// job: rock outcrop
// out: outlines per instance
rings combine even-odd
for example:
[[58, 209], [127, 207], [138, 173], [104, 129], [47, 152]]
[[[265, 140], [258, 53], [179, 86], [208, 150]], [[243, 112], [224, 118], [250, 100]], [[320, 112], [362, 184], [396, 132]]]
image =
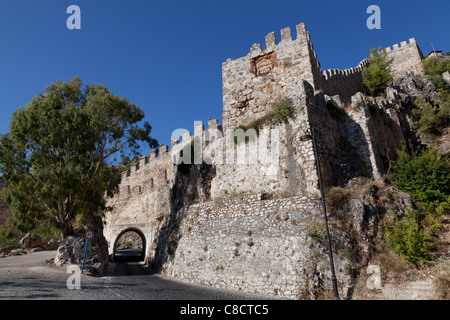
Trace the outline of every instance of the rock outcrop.
[[88, 241], [86, 251], [86, 255], [83, 273], [90, 275], [98, 276], [102, 276], [108, 259], [108, 246], [103, 234], [103, 228], [101, 218], [97, 216], [92, 217], [88, 217], [84, 228], [76, 233], [63, 239], [58, 248], [54, 261], [57, 266], [61, 267], [74, 264], [77, 265], [82, 266], [86, 242], [84, 235], [85, 230], [92, 230], [94, 233], [94, 238]]

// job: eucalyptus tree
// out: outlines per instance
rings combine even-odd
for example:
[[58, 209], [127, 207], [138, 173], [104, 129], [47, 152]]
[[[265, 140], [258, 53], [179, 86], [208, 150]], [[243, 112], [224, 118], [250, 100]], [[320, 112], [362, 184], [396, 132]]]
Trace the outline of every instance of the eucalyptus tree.
[[67, 82], [57, 81], [46, 88], [44, 94], [39, 94], [24, 107], [19, 108], [13, 113], [8, 132], [0, 137], [0, 171], [9, 185], [3, 189], [3, 200], [11, 206], [16, 228], [22, 232], [37, 231], [52, 228], [58, 229], [63, 237], [73, 233], [73, 226], [87, 216], [95, 214], [106, 209], [106, 196], [112, 196], [120, 183], [120, 175], [113, 164], [113, 159], [119, 155], [136, 155], [143, 142], [151, 148], [157, 147], [157, 141], [150, 136], [152, 127], [147, 122], [143, 123], [144, 114], [141, 108], [129, 102], [126, 98], [113, 95], [105, 86], [92, 84], [83, 87], [82, 83], [77, 76]]

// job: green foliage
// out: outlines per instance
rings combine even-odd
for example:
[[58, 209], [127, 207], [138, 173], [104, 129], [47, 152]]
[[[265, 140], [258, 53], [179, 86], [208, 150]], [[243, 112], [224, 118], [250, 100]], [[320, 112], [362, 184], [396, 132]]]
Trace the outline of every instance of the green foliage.
[[0, 225], [0, 249], [5, 247], [12, 246], [16, 246], [18, 245], [17, 234], [8, 226], [10, 225]]
[[[319, 220], [314, 220], [309, 222], [305, 224], [306, 230], [306, 235], [314, 240], [321, 242], [321, 241], [325, 241], [327, 240], [327, 236], [326, 227], [323, 220], [317, 219]], [[330, 227], [329, 231], [330, 235], [330, 239], [331, 238], [335, 237], [335, 232]]]
[[393, 79], [392, 75], [390, 74], [390, 70], [389, 66], [393, 60], [387, 60], [387, 54], [381, 47], [377, 50], [373, 48], [371, 48], [370, 63], [364, 68], [362, 73], [364, 85], [369, 89], [371, 95], [375, 95], [374, 96], [382, 94], [388, 85]]
[[283, 98], [283, 99], [273, 105], [273, 109], [272, 114], [273, 112], [273, 118], [276, 122], [281, 123], [287, 121], [287, 119], [292, 117], [293, 116], [294, 108], [289, 98]]
[[429, 57], [423, 61], [423, 70], [425, 74], [430, 76], [437, 75], [442, 75], [443, 72], [449, 71], [450, 73], [450, 60], [448, 59], [441, 60], [437, 58], [432, 56], [433, 57]]
[[[254, 120], [247, 125], [240, 125], [235, 128], [235, 132], [240, 129], [245, 133], [251, 130], [255, 130], [257, 136], [259, 132], [263, 125], [272, 121], [276, 123], [281, 123], [286, 121], [293, 116], [294, 108], [289, 98], [286, 97], [273, 104], [270, 112], [265, 115]], [[237, 136], [234, 136], [234, 143], [237, 144], [239, 140]], [[250, 136], [246, 136], [245, 139], [246, 143], [250, 140]]]
[[393, 179], [394, 183], [399, 189], [410, 192], [415, 200], [419, 202], [422, 208], [428, 212], [433, 212], [442, 213], [446, 210], [450, 209], [450, 169], [449, 160], [438, 154], [435, 148], [425, 150], [419, 153], [415, 151], [407, 152], [406, 148], [404, 145], [402, 149], [397, 152], [398, 157], [393, 166]]
[[387, 241], [394, 250], [408, 262], [413, 263], [417, 262], [424, 263], [430, 262], [431, 258], [431, 250], [435, 247], [435, 243], [432, 234], [437, 225], [429, 222], [417, 211], [412, 210], [408, 210], [405, 216], [400, 218], [396, 215], [394, 222], [390, 225], [386, 226], [385, 232]]
[[450, 59], [440, 59], [433, 57], [429, 57], [423, 61], [423, 70], [426, 75], [428, 75], [428, 79], [434, 83], [438, 89], [449, 90], [449, 84], [445, 80], [442, 75], [446, 71], [450, 72]]
[[13, 114], [8, 133], [0, 137], [0, 170], [8, 186], [2, 190], [3, 200], [11, 207], [16, 227], [23, 232], [40, 229], [46, 234], [54, 227], [65, 235], [71, 234], [73, 225], [82, 221], [84, 217], [106, 209], [104, 194], [112, 196], [120, 182], [121, 176], [109, 162], [115, 154], [128, 152], [138, 154], [139, 141], [144, 141], [151, 147], [156, 147], [157, 142], [150, 137], [151, 126], [145, 122], [141, 128], [138, 124], [145, 117], [142, 110], [122, 97], [114, 96], [105, 86], [90, 84], [83, 89], [82, 84], [77, 76], [67, 82], [58, 81], [47, 87], [44, 94], [40, 94], [24, 107], [17, 109]]
[[423, 212], [408, 210], [404, 217], [395, 217], [395, 221], [385, 228], [387, 240], [393, 249], [409, 262], [428, 263], [431, 259], [431, 252], [435, 247], [434, 234], [442, 225], [442, 215], [445, 211], [450, 209], [450, 164], [448, 160], [437, 153], [436, 148], [428, 149], [418, 152], [410, 146], [408, 152], [405, 144], [402, 149], [397, 152], [398, 158], [393, 164], [393, 183], [400, 189], [410, 192], [413, 197], [419, 204]]
[[437, 89], [442, 89], [448, 91], [450, 87], [450, 86], [446, 80], [444, 78], [442, 74], [438, 75], [435, 75], [429, 76], [429, 80], [433, 82], [435, 85]]
[[312, 222], [307, 224], [307, 236], [313, 239], [321, 241], [325, 241], [327, 238], [326, 230], [324, 226], [317, 222]]
[[134, 245], [133, 244], [131, 241], [128, 241], [122, 244], [117, 244], [116, 248], [119, 249], [129, 249], [133, 248]]
[[450, 120], [450, 93], [441, 89], [438, 90], [438, 94], [439, 100], [433, 104], [433, 103], [427, 101], [421, 97], [417, 98], [415, 102], [416, 107], [413, 111], [413, 114], [416, 119], [416, 125], [419, 132], [427, 133], [437, 135], [441, 134], [443, 129], [449, 124]]

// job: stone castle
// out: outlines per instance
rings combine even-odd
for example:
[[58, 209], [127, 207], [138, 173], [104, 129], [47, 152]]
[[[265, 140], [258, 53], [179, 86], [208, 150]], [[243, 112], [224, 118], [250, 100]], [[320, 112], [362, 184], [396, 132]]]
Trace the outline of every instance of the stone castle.
[[[323, 218], [312, 141], [301, 141], [300, 137], [314, 128], [316, 135], [324, 186], [342, 185], [355, 177], [379, 177], [386, 173], [388, 160], [393, 158], [402, 141], [412, 128], [412, 121], [397, 98], [399, 92], [390, 88], [385, 98], [369, 98], [362, 82], [362, 70], [369, 60], [362, 60], [356, 67], [344, 70], [322, 70], [304, 23], [296, 26], [296, 40], [292, 36], [290, 28], [281, 29], [281, 43], [276, 43], [274, 32], [267, 34], [264, 50], [260, 44], [254, 44], [247, 55], [235, 60], [229, 59], [222, 64], [223, 84], [223, 121], [208, 120], [207, 130], [202, 124], [195, 124], [194, 133], [184, 132], [171, 140], [171, 148], [163, 145], [138, 161], [127, 171], [123, 172], [119, 191], [107, 204], [114, 209], [104, 217], [104, 233], [109, 245], [110, 254], [114, 257], [116, 241], [124, 232], [135, 231], [141, 236], [144, 246], [143, 258], [157, 271], [187, 282], [292, 298], [297, 298], [301, 290], [309, 290], [318, 283], [330, 283], [330, 270], [313, 262], [308, 227]], [[422, 53], [415, 40], [410, 40], [386, 49], [394, 78], [422, 73]], [[282, 123], [267, 122], [256, 137], [245, 143], [236, 143], [229, 137], [239, 125], [246, 125], [270, 112], [273, 104], [285, 98], [289, 99], [294, 110], [292, 117]], [[351, 285], [351, 276], [343, 271], [351, 262], [343, 257], [335, 257], [340, 294], [345, 296]], [[183, 157], [197, 148], [202, 152], [194, 165], [177, 165]], [[239, 152], [246, 155], [243, 162], [237, 162]]]

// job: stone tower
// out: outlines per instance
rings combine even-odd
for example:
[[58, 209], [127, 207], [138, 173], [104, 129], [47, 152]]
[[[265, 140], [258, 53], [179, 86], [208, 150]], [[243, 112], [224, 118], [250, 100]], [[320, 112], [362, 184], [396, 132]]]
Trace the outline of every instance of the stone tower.
[[320, 70], [320, 66], [310, 40], [310, 36], [303, 23], [296, 26], [297, 38], [293, 40], [289, 26], [281, 30], [281, 42], [277, 44], [274, 31], [266, 35], [266, 48], [262, 49], [260, 44], [254, 44], [247, 55], [235, 60], [229, 59], [222, 65], [223, 83], [223, 128], [226, 129], [235, 127], [241, 124], [247, 124], [256, 118], [260, 117], [269, 111], [272, 104], [286, 96], [286, 86], [300, 79], [307, 80], [315, 89], [323, 86], [323, 77]]

